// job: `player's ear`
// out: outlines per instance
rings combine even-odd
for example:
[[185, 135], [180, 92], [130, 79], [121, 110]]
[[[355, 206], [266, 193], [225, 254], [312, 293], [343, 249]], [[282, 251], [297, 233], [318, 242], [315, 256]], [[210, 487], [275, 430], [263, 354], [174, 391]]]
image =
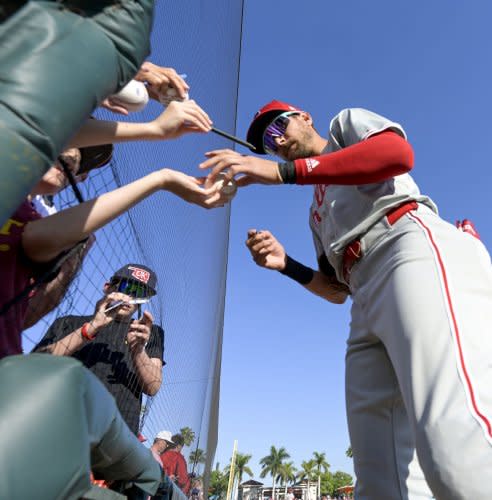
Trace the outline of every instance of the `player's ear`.
[[106, 294], [110, 292], [111, 284], [108, 282], [106, 282], [103, 287], [103, 292]]

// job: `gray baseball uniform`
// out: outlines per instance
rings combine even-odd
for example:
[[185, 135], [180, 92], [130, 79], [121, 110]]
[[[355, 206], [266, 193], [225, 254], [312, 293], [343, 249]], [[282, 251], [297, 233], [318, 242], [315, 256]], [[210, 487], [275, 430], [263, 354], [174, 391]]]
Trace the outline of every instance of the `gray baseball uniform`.
[[[355, 186], [326, 185], [316, 186], [310, 214], [310, 223], [318, 256], [325, 252], [340, 281], [349, 282], [353, 300], [351, 325], [346, 357], [346, 399], [349, 429], [357, 479], [356, 498], [375, 500], [432, 498], [426, 480], [436, 498], [443, 500], [469, 500], [473, 498], [492, 498], [492, 393], [488, 387], [492, 376], [492, 336], [488, 334], [492, 323], [492, 269], [488, 252], [479, 241], [439, 218], [435, 205], [428, 197], [421, 195], [410, 175], [404, 174], [380, 183]], [[341, 111], [331, 122], [327, 153], [355, 144], [381, 131], [390, 129], [406, 137], [401, 126], [362, 108]], [[344, 277], [342, 261], [345, 247], [355, 239], [360, 239], [362, 256]], [[384, 215], [389, 209], [409, 200], [418, 201], [417, 209], [407, 213], [392, 224]]]

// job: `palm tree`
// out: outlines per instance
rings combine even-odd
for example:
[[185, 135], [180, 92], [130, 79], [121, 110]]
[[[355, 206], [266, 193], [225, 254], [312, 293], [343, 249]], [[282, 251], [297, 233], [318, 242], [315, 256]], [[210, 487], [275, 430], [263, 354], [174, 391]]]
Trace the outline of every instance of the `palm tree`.
[[196, 450], [191, 451], [189, 455], [189, 459], [192, 464], [192, 470], [194, 473], [195, 467], [198, 464], [204, 464], [206, 461], [206, 456], [205, 451], [199, 448], [194, 449]]
[[295, 480], [297, 471], [295, 467], [293, 461], [281, 464], [278, 472], [283, 484], [285, 488], [284, 495], [284, 499], [287, 494], [287, 486], [289, 482], [293, 482]]
[[313, 459], [308, 461], [303, 461], [301, 464], [302, 469], [298, 474], [298, 479], [302, 481], [305, 480], [307, 481], [307, 499], [310, 500], [310, 481], [316, 480], [317, 476], [316, 465]]
[[352, 448], [350, 445], [346, 451], [346, 456], [350, 458], [353, 458], [353, 453]]
[[290, 457], [286, 450], [282, 447], [277, 450], [273, 444], [270, 449], [270, 454], [262, 458], [259, 463], [262, 465], [262, 470], [259, 477], [263, 478], [270, 474], [273, 480], [272, 483], [272, 500], [275, 500], [275, 484], [278, 480], [279, 470], [283, 462]]
[[317, 490], [317, 495], [320, 499], [321, 481], [321, 468], [326, 473], [331, 465], [326, 461], [326, 454], [324, 453], [313, 452], [313, 460], [315, 464], [317, 471], [317, 476], [318, 481]]
[[251, 469], [247, 464], [252, 457], [252, 455], [248, 454], [244, 454], [237, 452], [235, 459], [235, 475], [238, 479], [238, 485], [241, 484], [244, 472], [251, 477], [254, 475]]
[[189, 427], [184, 427], [180, 429], [180, 433], [182, 436], [184, 441], [184, 445], [186, 446], [190, 446], [192, 444], [195, 439], [195, 432]]

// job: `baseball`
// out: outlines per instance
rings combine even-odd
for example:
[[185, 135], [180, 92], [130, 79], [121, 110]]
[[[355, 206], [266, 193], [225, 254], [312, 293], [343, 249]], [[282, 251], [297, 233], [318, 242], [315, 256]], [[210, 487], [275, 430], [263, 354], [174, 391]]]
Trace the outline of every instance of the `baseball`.
[[233, 178], [224, 185], [224, 173], [220, 173], [218, 176], [216, 181], [214, 185], [220, 192], [223, 197], [228, 201], [232, 200], [235, 196], [237, 192], [237, 185]]
[[132, 80], [117, 93], [108, 98], [114, 103], [122, 106], [131, 112], [141, 111], [147, 104], [149, 100], [149, 96], [144, 83], [134, 80]]

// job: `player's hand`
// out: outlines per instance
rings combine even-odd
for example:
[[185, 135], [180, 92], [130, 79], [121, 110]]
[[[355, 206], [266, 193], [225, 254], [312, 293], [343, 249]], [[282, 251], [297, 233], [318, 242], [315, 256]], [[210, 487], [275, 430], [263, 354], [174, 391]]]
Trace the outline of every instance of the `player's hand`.
[[161, 177], [161, 188], [172, 193], [188, 202], [193, 203], [205, 208], [215, 208], [214, 202], [217, 196], [217, 188], [213, 187], [207, 188], [204, 186], [205, 178], [197, 178], [175, 170], [169, 169], [163, 169], [158, 173]]
[[285, 268], [286, 253], [283, 246], [278, 241], [269, 231], [258, 231], [255, 229], [250, 229], [248, 232], [248, 237], [246, 241], [246, 244], [256, 264], [260, 266], [268, 269], [280, 271]]
[[161, 67], [147, 61], [142, 64], [142, 65], [134, 79], [143, 82], [147, 83], [147, 91], [152, 99], [159, 101], [159, 94], [165, 95], [169, 88], [174, 88], [181, 99], [186, 99], [190, 87], [180, 75], [172, 68]]
[[130, 350], [135, 354], [142, 353], [150, 337], [151, 328], [153, 323], [153, 317], [151, 313], [145, 310], [141, 318], [137, 320], [133, 320], [130, 324], [129, 330], [127, 334], [127, 340]]
[[257, 157], [242, 155], [232, 150], [226, 149], [204, 153], [209, 158], [198, 166], [202, 169], [211, 169], [207, 179], [207, 185], [212, 185], [220, 172], [225, 172], [224, 182], [226, 183], [239, 174], [244, 174], [240, 177], [235, 179], [238, 186], [243, 187], [247, 185], [255, 183], [260, 184], [281, 184], [282, 180], [278, 168], [277, 162], [261, 159]]
[[149, 124], [151, 135], [156, 138], [163, 139], [174, 139], [191, 132], [209, 132], [211, 129], [212, 122], [207, 113], [192, 100], [188, 100], [183, 102], [175, 101], [171, 102], [161, 114]]
[[[90, 323], [93, 329], [97, 331], [112, 322], [122, 307], [130, 307], [128, 295], [116, 292], [113, 292], [106, 295], [96, 303], [94, 317]], [[112, 307], [118, 304], [116, 307]]]

